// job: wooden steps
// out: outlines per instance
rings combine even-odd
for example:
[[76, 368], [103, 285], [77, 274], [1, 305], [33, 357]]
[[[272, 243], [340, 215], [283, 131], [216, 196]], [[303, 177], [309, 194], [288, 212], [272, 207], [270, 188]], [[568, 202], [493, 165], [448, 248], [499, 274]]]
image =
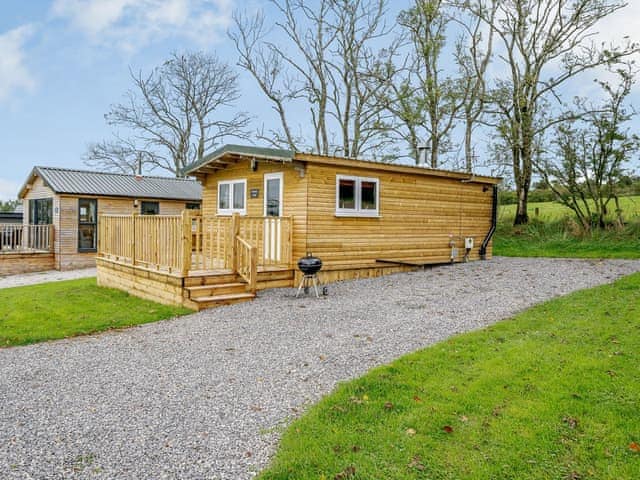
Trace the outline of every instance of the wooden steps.
[[[256, 297], [255, 293], [250, 292], [248, 283], [236, 273], [228, 270], [222, 270], [213, 272], [196, 272], [185, 278], [183, 282], [183, 305], [198, 310], [223, 305], [227, 305], [250, 300]], [[257, 289], [285, 287], [293, 286], [294, 271], [290, 269], [267, 269], [258, 272]]]
[[211, 275], [185, 278], [185, 302], [198, 310], [211, 307], [236, 303], [249, 300], [255, 298], [255, 293], [248, 292], [248, 284], [236, 274], [230, 273], [223, 273], [216, 275]]
[[243, 293], [237, 293], [220, 295], [199, 297], [195, 299], [185, 299], [185, 304], [195, 309], [200, 310], [213, 307], [238, 303], [251, 300], [256, 296], [254, 293], [247, 292]]

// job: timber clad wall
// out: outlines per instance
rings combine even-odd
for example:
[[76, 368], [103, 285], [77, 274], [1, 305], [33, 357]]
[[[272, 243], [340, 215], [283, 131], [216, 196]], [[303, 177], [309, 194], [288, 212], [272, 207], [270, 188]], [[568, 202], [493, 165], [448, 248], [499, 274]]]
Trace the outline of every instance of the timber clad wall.
[[4, 253], [0, 254], [0, 276], [45, 271], [54, 269], [54, 253], [30, 253]]
[[[264, 174], [284, 172], [283, 216], [293, 216], [293, 262], [310, 252], [320, 257], [325, 265], [321, 274], [323, 281], [374, 276], [410, 269], [396, 265], [380, 263], [375, 260], [413, 260], [429, 263], [449, 262], [452, 240], [458, 249], [457, 261], [462, 261], [464, 254], [464, 237], [473, 237], [474, 245], [469, 257], [473, 261], [479, 258], [479, 248], [491, 225], [492, 189], [487, 183], [464, 182], [459, 179], [419, 174], [390, 172], [375, 168], [343, 167], [312, 162], [306, 163], [304, 177], [290, 164], [274, 162], [259, 162], [256, 172], [251, 171], [249, 161], [244, 159], [213, 174], [207, 174], [203, 181], [203, 215], [215, 215], [217, 210], [217, 190], [219, 181], [247, 179], [247, 215], [260, 216], [264, 214]], [[346, 175], [377, 178], [379, 182], [379, 218], [336, 216], [336, 175]], [[251, 189], [259, 189], [259, 198], [250, 198]], [[487, 251], [487, 258], [491, 257], [491, 243]]]
[[183, 301], [183, 292], [182, 279], [164, 274], [151, 272], [126, 265], [120, 265], [98, 258], [96, 260], [98, 271], [97, 281], [99, 286], [121, 289], [142, 298], [168, 305], [181, 305]]
[[[307, 181], [306, 174], [302, 179], [299, 171], [295, 170], [292, 165], [275, 162], [259, 162], [257, 170], [252, 172], [248, 159], [229, 166], [215, 174], [208, 174], [202, 182], [203, 186], [202, 213], [208, 216], [217, 214], [217, 190], [219, 181], [247, 179], [247, 216], [264, 216], [264, 174], [283, 172], [283, 211], [282, 216], [291, 216], [293, 220], [293, 259], [296, 260], [306, 253], [307, 195]], [[259, 198], [251, 198], [250, 193], [252, 189], [259, 189]]]
[[[464, 183], [457, 179], [433, 177], [417, 174], [411, 175], [380, 171], [375, 169], [358, 169], [312, 164], [308, 164], [309, 194], [308, 248], [329, 266], [361, 266], [374, 263], [377, 259], [398, 260], [413, 258], [436, 262], [447, 262], [451, 251], [449, 244], [453, 238], [459, 250], [459, 257], [455, 260], [462, 260], [464, 253], [464, 237], [473, 237], [475, 244], [470, 256], [472, 260], [479, 259], [479, 248], [491, 224], [492, 190], [479, 183]], [[336, 217], [336, 175], [341, 175], [379, 178], [379, 218]]]

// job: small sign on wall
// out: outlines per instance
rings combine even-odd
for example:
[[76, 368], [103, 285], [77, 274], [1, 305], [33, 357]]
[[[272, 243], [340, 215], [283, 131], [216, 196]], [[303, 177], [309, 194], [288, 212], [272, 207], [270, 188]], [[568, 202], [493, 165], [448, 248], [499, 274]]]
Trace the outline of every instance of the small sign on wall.
[[257, 188], [252, 188], [254, 189], [250, 189], [250, 198], [259, 198], [259, 189]]

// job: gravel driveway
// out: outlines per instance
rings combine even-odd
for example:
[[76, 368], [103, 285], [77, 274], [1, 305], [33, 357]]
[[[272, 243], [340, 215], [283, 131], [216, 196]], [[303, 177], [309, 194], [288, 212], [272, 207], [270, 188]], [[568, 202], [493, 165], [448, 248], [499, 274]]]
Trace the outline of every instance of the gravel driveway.
[[454, 334], [485, 326], [541, 301], [576, 290], [610, 282], [619, 277], [640, 270], [639, 261], [597, 261], [497, 258], [491, 261], [440, 267], [425, 271], [331, 285], [329, 298], [293, 298], [294, 289], [266, 290], [253, 302], [215, 309], [172, 320], [104, 334], [0, 351], [0, 478], [41, 479], [81, 478], [180, 479], [247, 479], [264, 466], [275, 449], [280, 427], [343, 380], [359, 376], [374, 366]]

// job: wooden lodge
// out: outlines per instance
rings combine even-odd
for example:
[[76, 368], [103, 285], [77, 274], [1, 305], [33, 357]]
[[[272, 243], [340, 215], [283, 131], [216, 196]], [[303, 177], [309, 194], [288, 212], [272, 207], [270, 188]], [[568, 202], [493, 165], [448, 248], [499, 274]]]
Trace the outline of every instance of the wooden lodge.
[[0, 243], [0, 274], [19, 273], [52, 269], [65, 270], [95, 266], [98, 238], [98, 215], [107, 214], [152, 216], [180, 215], [183, 210], [191, 208], [199, 209], [202, 192], [201, 185], [195, 180], [122, 174], [37, 166], [32, 171], [18, 194], [23, 203], [23, 224], [15, 226], [0, 225], [0, 231], [12, 232], [13, 245]]
[[457, 172], [245, 146], [227, 145], [187, 168], [185, 173], [196, 177], [204, 187], [201, 211], [184, 210], [180, 215], [147, 216], [122, 214], [103, 214], [99, 216], [98, 281], [100, 285], [124, 289], [136, 295], [164, 303], [180, 304], [196, 309], [250, 299], [262, 288], [296, 286], [302, 278], [296, 267], [297, 260], [309, 252], [323, 260], [320, 282], [369, 277], [410, 270], [424, 265], [491, 258], [491, 238], [495, 225], [498, 179]]

